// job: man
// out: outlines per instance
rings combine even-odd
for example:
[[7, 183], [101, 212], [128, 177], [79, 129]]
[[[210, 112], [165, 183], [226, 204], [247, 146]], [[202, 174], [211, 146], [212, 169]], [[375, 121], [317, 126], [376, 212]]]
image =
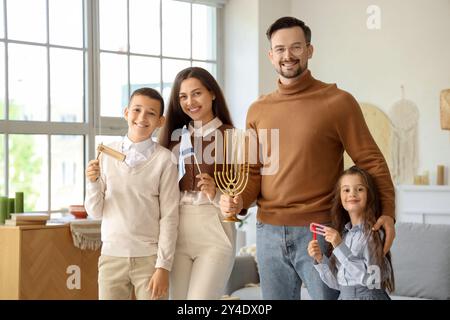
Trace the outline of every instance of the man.
[[[257, 131], [261, 129], [279, 129], [279, 168], [275, 174], [264, 175], [261, 165], [252, 165], [248, 186], [241, 196], [233, 198], [223, 195], [221, 199], [221, 209], [224, 215], [243, 214], [256, 198], [258, 207], [257, 224], [257, 255], [263, 299], [299, 299], [303, 281], [313, 299], [336, 299], [338, 293], [325, 285], [320, 279], [307, 252], [307, 246], [312, 237], [308, 227], [311, 222], [330, 224], [330, 212], [332, 196], [336, 182], [343, 169], [343, 153], [345, 149], [356, 165], [368, 171], [374, 178], [381, 196], [383, 212], [373, 229], [384, 227], [386, 233], [385, 252], [389, 250], [395, 236], [394, 221], [395, 214], [394, 189], [385, 160], [369, 132], [358, 103], [350, 94], [337, 88], [336, 84], [327, 84], [313, 78], [308, 68], [308, 60], [312, 57], [311, 30], [301, 21], [292, 17], [283, 17], [274, 22], [266, 32], [271, 45], [268, 57], [279, 75], [278, 90], [262, 97], [252, 104], [247, 115], [247, 128]], [[318, 239], [323, 251], [326, 247], [323, 237], [319, 235]], [[263, 154], [271, 154], [270, 145]], [[257, 136], [260, 142], [263, 136]]]

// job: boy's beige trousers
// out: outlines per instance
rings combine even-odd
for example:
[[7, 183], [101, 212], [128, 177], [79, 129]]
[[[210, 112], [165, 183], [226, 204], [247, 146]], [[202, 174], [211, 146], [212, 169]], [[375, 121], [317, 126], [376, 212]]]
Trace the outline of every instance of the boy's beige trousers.
[[147, 290], [150, 279], [155, 271], [156, 255], [145, 257], [137, 257], [133, 258], [123, 257], [116, 257], [101, 255], [98, 264], [99, 272], [98, 276], [99, 296], [99, 300], [126, 300], [132, 298], [133, 288], [136, 299], [141, 300], [151, 300], [151, 292]]

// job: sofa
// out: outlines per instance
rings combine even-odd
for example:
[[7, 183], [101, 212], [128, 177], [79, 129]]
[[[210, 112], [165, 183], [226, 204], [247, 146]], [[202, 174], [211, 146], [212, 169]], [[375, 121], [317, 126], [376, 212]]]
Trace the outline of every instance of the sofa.
[[[446, 300], [450, 299], [450, 225], [427, 224], [396, 222], [396, 237], [391, 250], [396, 286], [396, 290], [390, 294], [392, 300], [410, 300], [431, 299]], [[237, 256], [226, 290], [228, 296], [245, 300], [256, 300], [261, 299], [257, 266], [254, 257], [249, 255]], [[306, 287], [301, 288], [301, 299], [310, 300]]]

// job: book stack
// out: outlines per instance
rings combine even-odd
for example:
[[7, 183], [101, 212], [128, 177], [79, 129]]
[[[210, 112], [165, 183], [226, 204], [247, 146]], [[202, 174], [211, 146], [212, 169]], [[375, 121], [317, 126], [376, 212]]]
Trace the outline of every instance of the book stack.
[[14, 213], [16, 214], [11, 214], [11, 215], [10, 219], [5, 220], [5, 225], [8, 226], [13, 226], [34, 225], [45, 225], [48, 220], [50, 219], [50, 215], [49, 214], [41, 213]]

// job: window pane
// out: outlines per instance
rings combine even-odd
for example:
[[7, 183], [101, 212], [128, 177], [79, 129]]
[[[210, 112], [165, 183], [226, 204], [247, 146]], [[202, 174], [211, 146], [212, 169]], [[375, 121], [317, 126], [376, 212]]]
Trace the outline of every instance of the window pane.
[[217, 65], [214, 63], [208, 63], [196, 61], [193, 61], [192, 65], [196, 67], [200, 67], [207, 70], [208, 71], [217, 79]]
[[17, 192], [24, 192], [24, 207], [25, 211], [48, 211], [48, 159], [47, 155], [48, 145], [46, 135], [9, 135], [9, 194], [13, 195]]
[[100, 0], [99, 7], [100, 5], [100, 49], [105, 50], [119, 51], [124, 52], [128, 51], [127, 44], [127, 0]]
[[162, 13], [163, 25], [162, 23], [163, 39], [163, 55], [165, 56], [185, 58], [190, 58], [190, 49], [191, 51], [190, 42], [191, 31], [190, 22], [190, 4], [188, 3], [177, 1], [167, 0], [162, 3], [163, 7]]
[[50, 58], [51, 110], [51, 120], [63, 122], [83, 122], [83, 51], [51, 48], [50, 51]]
[[216, 45], [215, 41], [216, 39], [216, 8], [203, 5], [193, 4], [192, 9], [192, 46], [193, 58], [204, 60], [216, 60], [216, 51], [215, 53]]
[[122, 141], [120, 140], [124, 137], [122, 136], [113, 136], [101, 135], [97, 135], [95, 138], [95, 147], [97, 150], [97, 146], [101, 143], [102, 143], [105, 145], [107, 145], [113, 142], [118, 141]]
[[83, 193], [84, 175], [83, 158], [84, 160], [83, 136], [66, 135], [51, 136], [51, 190], [51, 210], [57, 210], [70, 207], [68, 205], [79, 204], [83, 204]]
[[3, 0], [0, 0], [0, 38], [4, 38], [4, 19], [3, 12], [4, 14], [3, 5]]
[[123, 113], [123, 109], [127, 104], [129, 95], [128, 90], [127, 61], [127, 57], [124, 55], [105, 53], [100, 53], [100, 66], [101, 80], [100, 84], [101, 104], [101, 116], [122, 117]]
[[5, 172], [4, 170], [5, 166], [5, 162], [4, 143], [5, 136], [2, 134], [0, 134], [0, 196], [4, 196], [5, 194]]
[[8, 17], [7, 21], [8, 25], [8, 38], [18, 40], [46, 43], [46, 0], [7, 0], [7, 11]]
[[168, 103], [170, 95], [170, 90], [173, 82], [177, 74], [182, 70], [191, 66], [189, 61], [170, 59], [163, 59], [163, 97], [166, 103]]
[[5, 69], [4, 44], [0, 42], [0, 120], [4, 120], [5, 106]]
[[10, 119], [15, 120], [36, 120], [43, 121], [47, 120], [47, 66], [46, 49], [42, 47], [26, 45], [9, 44], [8, 48], [9, 52], [9, 112]]
[[156, 55], [160, 54], [160, 0], [134, 0], [129, 2], [130, 8], [130, 31], [130, 51], [134, 53], [143, 53]]
[[149, 58], [137, 56], [130, 56], [130, 70], [131, 92], [141, 87], [151, 87], [159, 91], [160, 91], [160, 59], [154, 58]]
[[82, 4], [82, 0], [49, 0], [49, 13], [50, 35], [50, 43], [54, 44], [78, 47], [83, 47], [83, 27]]

